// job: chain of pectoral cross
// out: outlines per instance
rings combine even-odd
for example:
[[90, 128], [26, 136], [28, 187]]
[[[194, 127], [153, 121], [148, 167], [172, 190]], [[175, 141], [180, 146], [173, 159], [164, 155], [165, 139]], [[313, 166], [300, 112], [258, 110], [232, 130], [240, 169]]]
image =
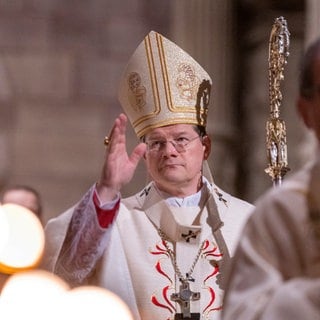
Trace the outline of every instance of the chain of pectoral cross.
[[178, 277], [181, 284], [179, 289], [179, 293], [173, 293], [171, 296], [171, 300], [176, 302], [180, 304], [182, 314], [176, 314], [174, 319], [188, 319], [190, 320], [195, 319], [200, 319], [200, 313], [190, 313], [190, 302], [195, 301], [200, 299], [200, 292], [193, 292], [190, 290], [189, 281], [194, 282], [194, 277], [193, 279], [192, 274], [197, 263], [203, 250], [204, 244], [204, 240], [201, 244], [193, 262], [189, 270], [184, 277], [177, 263], [176, 256], [173, 250], [169, 246], [167, 241], [171, 241], [170, 240], [162, 230], [158, 229], [159, 234], [166, 248], [172, 262], [175, 273]]
[[184, 277], [177, 263], [176, 256], [174, 252], [169, 246], [167, 241], [171, 241], [170, 240], [164, 232], [160, 229], [158, 229], [158, 232], [166, 248], [171, 260], [176, 274], [181, 282], [189, 281], [193, 281], [195, 280], [191, 276], [198, 261], [202, 252], [204, 244], [204, 240], [201, 244], [193, 262], [189, 270], [186, 274], [186, 277]]

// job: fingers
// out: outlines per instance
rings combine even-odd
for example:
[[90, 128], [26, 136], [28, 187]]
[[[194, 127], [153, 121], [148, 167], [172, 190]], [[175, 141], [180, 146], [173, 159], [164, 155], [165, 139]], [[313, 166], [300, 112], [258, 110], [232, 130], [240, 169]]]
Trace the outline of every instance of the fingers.
[[120, 132], [118, 133], [124, 134], [126, 130], [127, 118], [124, 114], [121, 114], [116, 118], [110, 133], [108, 137], [111, 141], [114, 131], [117, 130]]
[[115, 121], [111, 130], [108, 136], [106, 136], [104, 140], [104, 144], [108, 147], [107, 149], [110, 153], [114, 148], [116, 146], [120, 144], [118, 143], [124, 143], [125, 145], [126, 140], [125, 136], [126, 132], [127, 119], [126, 115], [122, 114], [120, 114], [115, 120]]
[[132, 178], [140, 160], [146, 152], [146, 143], [139, 143], [133, 150], [130, 156], [128, 155], [126, 145], [126, 134], [127, 118], [124, 114], [120, 114], [115, 120], [114, 124], [108, 138], [108, 144], [105, 155], [105, 161], [99, 183], [99, 191], [100, 189], [99, 197], [104, 189], [109, 196], [114, 195], [115, 191], [120, 191], [122, 187], [128, 183]]
[[[108, 153], [111, 153], [116, 150], [118, 151], [122, 150], [123, 153], [123, 148], [126, 149], [126, 135], [127, 117], [125, 114], [121, 113], [116, 119], [109, 135], [105, 137], [105, 143], [108, 147]], [[134, 149], [129, 159], [132, 164], [136, 165], [146, 152], [146, 147], [145, 143], [139, 143]]]

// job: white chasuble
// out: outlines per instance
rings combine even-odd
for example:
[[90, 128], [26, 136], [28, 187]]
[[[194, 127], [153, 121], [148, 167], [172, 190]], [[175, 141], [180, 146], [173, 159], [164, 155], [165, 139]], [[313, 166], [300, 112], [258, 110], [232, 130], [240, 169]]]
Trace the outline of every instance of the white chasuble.
[[[134, 320], [167, 320], [175, 319], [176, 314], [181, 314], [183, 307], [180, 299], [184, 293], [189, 294], [187, 307], [191, 314], [198, 314], [201, 320], [215, 320], [220, 318], [223, 292], [223, 279], [219, 270], [227, 265], [236, 245], [242, 228], [252, 209], [251, 205], [217, 189], [207, 183], [204, 187], [204, 195], [210, 195], [208, 202], [201, 196], [199, 206], [185, 207], [169, 207], [151, 182], [143, 191], [129, 198], [121, 200], [120, 209], [113, 224], [106, 229], [102, 229], [98, 223], [92, 199], [93, 187], [71, 213], [65, 214], [50, 221], [46, 229], [47, 234], [54, 234], [54, 229], [64, 226], [65, 233], [59, 232], [59, 242], [56, 236], [54, 242], [48, 241], [48, 250], [51, 256], [44, 259], [46, 268], [52, 270], [73, 285], [91, 284], [106, 288], [116, 293], [128, 304], [134, 315]], [[180, 276], [187, 279], [188, 290], [181, 290]]]

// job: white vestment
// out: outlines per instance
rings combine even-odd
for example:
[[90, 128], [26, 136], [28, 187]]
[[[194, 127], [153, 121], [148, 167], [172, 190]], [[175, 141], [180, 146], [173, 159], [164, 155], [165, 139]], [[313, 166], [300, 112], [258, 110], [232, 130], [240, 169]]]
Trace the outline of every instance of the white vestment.
[[[227, 286], [225, 297], [223, 315], [223, 320], [251, 320], [255, 319], [272, 320], [313, 320], [320, 319], [320, 233], [316, 237], [315, 226], [310, 217], [308, 197], [314, 193], [316, 199], [320, 200], [320, 173], [315, 174], [312, 166], [308, 165], [303, 170], [287, 180], [279, 187], [273, 188], [257, 201], [256, 207], [247, 224], [236, 251], [230, 279]], [[318, 226], [320, 226], [320, 207], [318, 204], [317, 213]], [[310, 187], [311, 177], [315, 182], [314, 186]]]
[[[47, 241], [43, 267], [56, 273], [73, 286], [88, 284], [101, 286], [115, 292], [128, 304], [134, 315], [134, 319], [149, 320], [163, 320], [174, 319], [174, 315], [181, 312], [179, 302], [171, 299], [172, 294], [179, 293], [180, 283], [172, 258], [168, 251], [168, 247], [174, 252], [177, 265], [183, 276], [194, 268], [189, 281], [191, 291], [200, 293], [200, 300], [190, 301], [190, 313], [201, 313], [201, 319], [219, 319], [221, 314], [224, 279], [223, 275], [230, 263], [230, 259], [235, 249], [240, 233], [252, 210], [253, 206], [222, 191], [206, 182], [200, 194], [200, 203], [192, 207], [170, 207], [152, 182], [139, 193], [129, 198], [121, 200], [120, 208], [114, 222], [106, 229], [100, 227], [93, 201], [93, 186], [77, 205], [58, 217], [49, 221], [45, 229]], [[159, 234], [159, 228], [166, 236], [167, 241], [163, 241]]]

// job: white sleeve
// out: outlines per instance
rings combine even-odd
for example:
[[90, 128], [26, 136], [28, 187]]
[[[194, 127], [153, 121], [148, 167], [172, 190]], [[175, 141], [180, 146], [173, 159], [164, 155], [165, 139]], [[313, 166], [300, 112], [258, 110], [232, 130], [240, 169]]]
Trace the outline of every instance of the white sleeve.
[[95, 207], [93, 201], [93, 195], [94, 187], [92, 187], [75, 207], [55, 219], [49, 221], [45, 229], [47, 242], [43, 264], [44, 268], [52, 271], [73, 286], [85, 284], [88, 279], [94, 270], [97, 262], [101, 257], [106, 247], [110, 228], [101, 228], [98, 221]]

